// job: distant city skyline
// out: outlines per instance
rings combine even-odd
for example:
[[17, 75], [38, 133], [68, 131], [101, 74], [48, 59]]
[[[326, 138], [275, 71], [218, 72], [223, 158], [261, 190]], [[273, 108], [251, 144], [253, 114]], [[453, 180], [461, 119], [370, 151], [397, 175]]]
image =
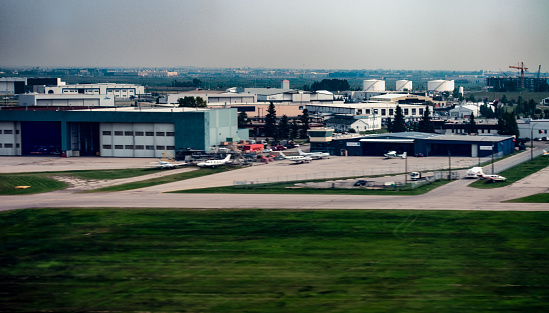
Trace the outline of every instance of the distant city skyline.
[[77, 67], [183, 67], [323, 69], [451, 70], [461, 71], [498, 70], [509, 71], [508, 66], [522, 62], [534, 73], [540, 64], [544, 73], [549, 67], [549, 26], [546, 16], [549, 11], [549, 0], [466, 0], [454, 2], [427, 0], [408, 1], [404, 0], [370, 1], [349, 0], [337, 1], [316, 0], [296, 1], [280, 0], [275, 2], [242, 0], [229, 1], [123, 0], [98, 1], [58, 0], [40, 2], [29, 0], [2, 0], [0, 4], [0, 66]]

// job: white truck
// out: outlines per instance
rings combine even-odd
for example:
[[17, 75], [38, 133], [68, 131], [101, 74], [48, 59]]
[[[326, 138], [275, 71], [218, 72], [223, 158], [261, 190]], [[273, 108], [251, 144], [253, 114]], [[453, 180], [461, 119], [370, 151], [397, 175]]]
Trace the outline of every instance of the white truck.
[[474, 167], [466, 171], [466, 178], [475, 179], [479, 178], [479, 176], [483, 176], [484, 174], [482, 168], [483, 167]]

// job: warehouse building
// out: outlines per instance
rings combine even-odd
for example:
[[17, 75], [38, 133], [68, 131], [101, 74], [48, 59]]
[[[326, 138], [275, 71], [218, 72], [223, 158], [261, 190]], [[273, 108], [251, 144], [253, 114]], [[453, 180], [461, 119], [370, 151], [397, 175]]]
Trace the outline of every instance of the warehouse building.
[[68, 156], [85, 156], [95, 155], [113, 157], [161, 157], [164, 151], [174, 154], [176, 150], [189, 148], [197, 150], [207, 150], [211, 146], [227, 140], [237, 139], [237, 109], [205, 109], [183, 108], [145, 109], [134, 107], [125, 108], [100, 108], [81, 110], [40, 110], [40, 108], [26, 109], [2, 110], [0, 116], [0, 155], [28, 155], [64, 153]]
[[[347, 139], [332, 139], [326, 147], [325, 150], [335, 155], [366, 156], [382, 156], [389, 151], [396, 151], [400, 153], [406, 152], [410, 156], [418, 155], [427, 156], [442, 156], [485, 157], [494, 154], [500, 156], [511, 154], [514, 150], [514, 138], [511, 136], [486, 136], [446, 135], [429, 133], [407, 132], [401, 133], [392, 133], [372, 135]], [[311, 142], [311, 150], [313, 150], [313, 145]]]
[[122, 99], [132, 99], [145, 94], [144, 87], [139, 85], [131, 84], [103, 83], [99, 83], [97, 84], [81, 84], [50, 86], [44, 86], [44, 90], [43, 93], [48, 94], [65, 94], [63, 95], [72, 94], [99, 95], [104, 95]]

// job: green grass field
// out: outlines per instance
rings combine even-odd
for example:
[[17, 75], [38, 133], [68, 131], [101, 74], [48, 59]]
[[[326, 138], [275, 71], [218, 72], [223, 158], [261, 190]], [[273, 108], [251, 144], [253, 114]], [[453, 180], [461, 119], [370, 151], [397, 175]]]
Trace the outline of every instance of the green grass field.
[[545, 312], [549, 304], [549, 212], [387, 211], [310, 210], [306, 211], [248, 210], [74, 209], [37, 209], [0, 212], [0, 300], [2, 312], [346, 312]]
[[478, 188], [484, 189], [497, 188], [510, 185], [515, 182], [520, 180], [548, 166], [549, 166], [549, 158], [542, 155], [537, 157], [530, 161], [525, 162], [515, 167], [505, 170], [498, 174], [506, 178], [506, 181], [502, 182], [491, 182], [484, 179], [480, 179], [475, 181], [468, 186]]
[[520, 198], [505, 201], [505, 202], [526, 203], [549, 203], [549, 193], [539, 193], [541, 194], [536, 194]]

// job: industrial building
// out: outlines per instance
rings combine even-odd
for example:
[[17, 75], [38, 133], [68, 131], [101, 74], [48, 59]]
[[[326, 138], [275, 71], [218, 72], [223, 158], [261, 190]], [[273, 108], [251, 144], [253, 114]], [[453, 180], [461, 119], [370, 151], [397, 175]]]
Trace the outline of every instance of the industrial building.
[[210, 146], [219, 144], [220, 142], [237, 140], [237, 109], [205, 109], [183, 108], [145, 109], [138, 107], [59, 110], [52, 108], [19, 108], [17, 109], [2, 109], [0, 116], [0, 155], [30, 155], [63, 153], [68, 156], [96, 155], [114, 157], [161, 157], [163, 152], [175, 153], [176, 150], [183, 149], [207, 150]]
[[63, 95], [72, 94], [99, 95], [104, 95], [121, 99], [133, 99], [145, 94], [144, 87], [139, 85], [131, 84], [104, 83], [92, 84], [79, 84], [67, 85], [63, 83], [63, 84], [55, 86], [44, 86], [44, 90], [39, 92], [47, 94], [65, 94]]
[[[398, 103], [392, 102], [369, 102], [367, 103], [355, 103], [333, 104], [308, 104], [306, 107], [311, 115], [321, 115], [325, 116], [338, 114], [355, 115], [370, 115], [374, 118], [377, 118], [382, 120], [389, 118], [394, 118], [394, 117]], [[402, 104], [401, 106], [405, 119], [408, 121], [415, 121], [422, 118], [426, 105], [422, 105]]]
[[80, 94], [66, 95], [44, 94], [21, 94], [19, 97], [19, 106], [44, 107], [115, 107], [114, 98], [100, 95], [86, 95]]
[[410, 156], [418, 155], [427, 156], [444, 156], [485, 157], [494, 154], [500, 156], [511, 154], [514, 150], [513, 136], [478, 136], [456, 135], [445, 135], [430, 133], [405, 132], [403, 133], [392, 133], [380, 134], [344, 139], [332, 139], [323, 144], [319, 141], [320, 145], [311, 141], [311, 151], [325, 151], [335, 155], [364, 156], [382, 156], [389, 151], [396, 151], [400, 153], [406, 152]]
[[0, 80], [0, 94], [22, 94], [28, 92], [43, 92], [44, 85], [55, 86], [65, 84], [58, 78], [33, 78], [11, 77], [2, 77]]
[[549, 119], [540, 119], [538, 120], [526, 119], [516, 121], [519, 129], [519, 138], [524, 138], [539, 139], [543, 137], [549, 137]]

